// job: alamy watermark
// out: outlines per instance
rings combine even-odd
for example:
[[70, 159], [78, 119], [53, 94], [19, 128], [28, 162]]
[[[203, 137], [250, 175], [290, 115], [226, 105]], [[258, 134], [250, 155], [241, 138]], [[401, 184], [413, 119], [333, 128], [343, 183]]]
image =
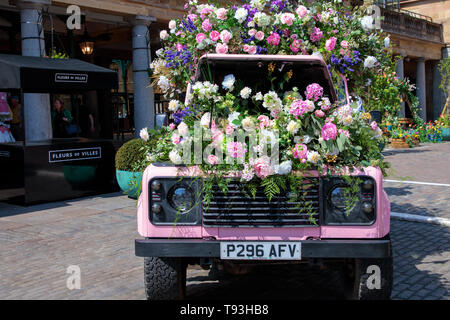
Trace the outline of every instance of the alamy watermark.
[[66, 281], [66, 285], [69, 290], [72, 290], [77, 289], [77, 290], [81, 289], [81, 270], [79, 266], [77, 265], [71, 265], [67, 268], [66, 273], [70, 275], [67, 279]]
[[66, 25], [69, 30], [80, 30], [81, 28], [81, 10], [79, 6], [75, 5], [70, 5], [69, 7], [68, 5], [66, 12], [69, 16], [66, 21]]

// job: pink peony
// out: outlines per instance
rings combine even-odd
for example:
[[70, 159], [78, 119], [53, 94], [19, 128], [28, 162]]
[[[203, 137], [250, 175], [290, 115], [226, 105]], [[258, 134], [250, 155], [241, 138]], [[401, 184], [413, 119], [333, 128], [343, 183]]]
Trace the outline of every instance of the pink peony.
[[325, 46], [328, 51], [332, 51], [335, 48], [337, 40], [336, 37], [332, 37], [326, 41], [326, 45]]
[[220, 8], [216, 10], [216, 14], [218, 19], [221, 20], [226, 20], [227, 18], [227, 10], [224, 8]]
[[259, 178], [263, 179], [273, 174], [273, 169], [270, 164], [270, 159], [268, 156], [264, 156], [254, 160], [253, 167], [254, 170], [256, 174]]
[[295, 17], [292, 13], [283, 13], [280, 19], [282, 23], [287, 25], [290, 26], [292, 25]]
[[209, 19], [205, 19], [202, 23], [202, 29], [206, 32], [210, 31], [212, 28], [212, 24], [211, 24]]
[[321, 28], [314, 27], [314, 28], [311, 34], [310, 35], [310, 40], [314, 42], [318, 42], [323, 36], [323, 32], [319, 29]]
[[232, 33], [227, 30], [223, 30], [220, 34], [220, 39], [221, 39], [223, 43], [227, 44], [232, 38]]
[[205, 38], [206, 40], [206, 35], [203, 33], [198, 33], [196, 37], [196, 41], [199, 45]]
[[234, 158], [243, 158], [245, 155], [247, 151], [246, 146], [245, 146], [240, 142], [229, 142], [227, 145], [227, 151], [230, 156]]
[[321, 132], [322, 134], [322, 138], [326, 141], [331, 140], [335, 140], [337, 136], [337, 130], [336, 125], [331, 122], [327, 122], [323, 127]]
[[296, 144], [294, 148], [292, 150], [293, 157], [296, 159], [306, 159], [307, 157], [308, 150], [306, 145], [302, 144]]
[[316, 110], [315, 113], [316, 117], [321, 118], [325, 116], [325, 113], [321, 110]]
[[307, 86], [305, 93], [307, 99], [314, 99], [314, 101], [317, 101], [323, 94], [323, 89], [319, 84], [315, 83], [314, 83]]
[[260, 128], [266, 128], [270, 126], [271, 122], [268, 116], [264, 115], [260, 115], [257, 119], [260, 121], [259, 124]]
[[209, 155], [207, 161], [208, 159], [208, 163], [211, 165], [216, 165], [218, 162], [218, 157], [214, 155]]
[[219, 32], [214, 30], [214, 32], [213, 30], [210, 34], [210, 39], [215, 42], [219, 40], [220, 38], [220, 34]]
[[278, 46], [280, 42], [281, 37], [280, 36], [278, 33], [272, 33], [267, 39], [267, 43], [270, 45], [274, 46]]
[[259, 31], [255, 34], [255, 38], [259, 41], [262, 41], [264, 39], [265, 35], [263, 31]]
[[226, 54], [228, 51], [228, 46], [225, 44], [218, 43], [216, 46], [216, 53], [221, 54]]
[[296, 10], [297, 15], [301, 18], [304, 18], [307, 14], [308, 11], [306, 7], [302, 5], [300, 5]]

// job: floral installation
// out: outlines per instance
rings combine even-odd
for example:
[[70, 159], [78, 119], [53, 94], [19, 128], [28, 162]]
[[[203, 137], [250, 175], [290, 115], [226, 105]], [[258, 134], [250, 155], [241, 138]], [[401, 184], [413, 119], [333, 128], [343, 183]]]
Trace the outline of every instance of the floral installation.
[[[300, 190], [302, 181], [311, 171], [330, 175], [332, 171], [376, 165], [384, 171], [389, 166], [384, 161], [378, 144], [383, 130], [357, 102], [334, 100], [319, 83], [310, 83], [304, 88], [286, 89], [293, 75], [293, 70], [279, 71], [281, 67], [274, 62], [267, 66], [267, 81], [271, 83], [271, 89], [263, 92], [251, 83], [246, 83], [231, 73], [225, 76], [222, 83], [214, 83], [212, 76], [206, 72], [201, 81], [196, 81], [196, 65], [205, 53], [227, 54], [232, 53], [256, 55], [263, 54], [310, 55], [321, 57], [327, 65], [331, 77], [343, 94], [350, 92], [365, 98], [369, 91], [368, 82], [375, 82], [384, 70], [392, 70], [394, 63], [386, 46], [388, 42], [379, 31], [372, 29], [372, 23], [362, 10], [349, 7], [340, 1], [292, 4], [288, 1], [252, 0], [241, 6], [216, 7], [210, 4], [199, 4], [194, 0], [186, 4], [187, 14], [183, 19], [169, 21], [169, 31], [163, 30], [160, 35], [164, 45], [151, 65], [154, 82], [170, 100], [169, 107], [174, 121], [164, 129], [164, 138], [157, 145], [165, 144], [169, 141], [169, 146], [155, 148], [157, 152], [149, 149], [148, 163], [168, 160], [174, 164], [195, 164], [207, 175], [202, 192], [204, 199], [209, 199], [213, 183], [226, 190], [229, 179], [239, 179], [254, 197], [258, 188], [263, 188], [269, 200], [279, 193]], [[197, 144], [203, 150], [210, 148], [210, 154], [199, 156], [184, 151]], [[192, 93], [184, 104], [181, 100], [189, 83]], [[267, 154], [277, 154], [276, 160]]]

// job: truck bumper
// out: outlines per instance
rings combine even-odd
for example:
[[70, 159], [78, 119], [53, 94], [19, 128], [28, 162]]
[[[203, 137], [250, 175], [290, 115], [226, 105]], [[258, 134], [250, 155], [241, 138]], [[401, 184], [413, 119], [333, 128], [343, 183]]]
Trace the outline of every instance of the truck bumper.
[[[391, 253], [391, 242], [389, 239], [359, 240], [319, 240], [285, 241], [288, 242], [301, 242], [301, 254], [302, 258], [383, 258], [390, 257]], [[226, 241], [194, 239], [137, 239], [135, 242], [135, 255], [141, 257], [178, 257], [201, 258], [220, 258], [220, 242]]]

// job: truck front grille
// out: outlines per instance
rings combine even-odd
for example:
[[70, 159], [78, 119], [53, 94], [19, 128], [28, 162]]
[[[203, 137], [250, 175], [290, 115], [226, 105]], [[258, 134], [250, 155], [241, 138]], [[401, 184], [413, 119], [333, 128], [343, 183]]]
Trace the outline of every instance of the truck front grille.
[[228, 193], [223, 193], [218, 187], [214, 187], [211, 200], [208, 207], [206, 203], [203, 204], [203, 225], [206, 227], [305, 227], [318, 226], [319, 222], [319, 184], [317, 178], [311, 178], [303, 181], [303, 186], [299, 193], [298, 197], [295, 201], [283, 192], [279, 196], [275, 197], [269, 202], [262, 189], [257, 191], [255, 198], [243, 191], [241, 186], [238, 182], [228, 184]]

